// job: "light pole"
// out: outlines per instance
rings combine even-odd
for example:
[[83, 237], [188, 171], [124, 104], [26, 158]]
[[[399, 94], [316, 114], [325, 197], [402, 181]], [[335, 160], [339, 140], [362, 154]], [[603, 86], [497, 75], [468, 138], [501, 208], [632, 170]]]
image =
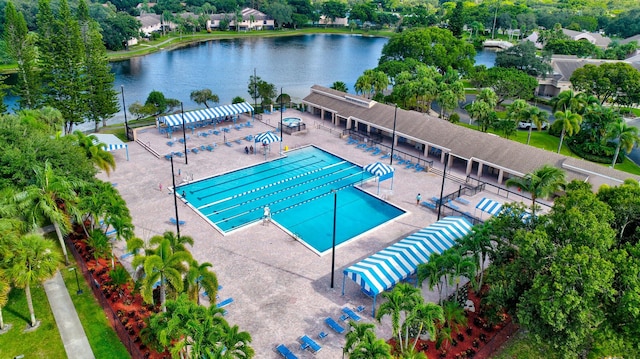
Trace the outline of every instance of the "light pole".
[[171, 167], [172, 179], [173, 189], [174, 205], [176, 221], [177, 237], [180, 238], [180, 227], [179, 223], [180, 223], [178, 214], [177, 197], [177, 191], [175, 181], [174, 167], [173, 160], [173, 155], [170, 156], [171, 163]]
[[330, 191], [333, 192], [334, 196], [334, 200], [333, 223], [332, 246], [332, 259], [331, 280], [331, 284], [330, 288], [334, 289], [334, 279], [335, 261], [335, 257], [336, 235], [336, 229], [337, 207], [337, 190], [333, 189]]
[[[184, 146], [185, 160], [185, 164], [189, 165], [188, 164], [188, 153], [187, 148], [186, 133], [184, 117], [183, 103], [181, 101], [181, 114], [182, 122], [183, 136]], [[173, 169], [173, 165], [172, 163], [172, 167]], [[174, 187], [175, 189], [175, 185], [174, 183]]]
[[121, 91], [123, 108], [125, 124], [125, 128], [126, 136], [128, 140], [131, 140], [131, 138], [129, 138], [129, 128], [127, 118], [127, 114], [125, 101], [124, 94], [124, 85], [121, 85]]
[[254, 84], [254, 91], [253, 95], [254, 99], [254, 112], [256, 108], [257, 110], [257, 83], [256, 68], [254, 68], [254, 76], [253, 80]]
[[438, 211], [437, 220], [440, 220], [441, 214], [441, 208], [443, 204], [443, 196], [444, 186], [446, 174], [447, 166], [449, 157], [449, 153], [445, 151], [445, 160], [443, 173], [442, 180], [441, 191], [438, 206]]
[[393, 163], [394, 147], [395, 143], [396, 125], [397, 115], [397, 111], [398, 107], [396, 103], [395, 105], [394, 116], [393, 126], [392, 141], [391, 147], [390, 164], [391, 166]]
[[283, 101], [282, 88], [281, 86], [280, 101], [280, 146], [280, 155], [282, 155], [282, 151], [283, 133]]
[[72, 267], [67, 270], [72, 271], [75, 273], [75, 277], [77, 286], [77, 295], [79, 295], [83, 294], [83, 289], [82, 291], [79, 287], [79, 281], [77, 271], [75, 267]]

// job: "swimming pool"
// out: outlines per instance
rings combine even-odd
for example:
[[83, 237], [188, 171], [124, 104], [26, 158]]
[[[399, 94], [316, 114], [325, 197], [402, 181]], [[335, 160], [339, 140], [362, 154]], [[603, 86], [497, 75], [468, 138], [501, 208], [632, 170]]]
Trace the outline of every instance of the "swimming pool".
[[289, 127], [295, 127], [301, 124], [302, 124], [302, 120], [299, 118], [291, 117], [286, 118], [282, 119], [283, 124]]
[[334, 196], [332, 190], [337, 190], [336, 233], [336, 246], [405, 213], [402, 209], [396, 207], [354, 187], [372, 176], [362, 171], [362, 167], [313, 146], [309, 146], [287, 152], [288, 156], [177, 187], [177, 193], [185, 192], [187, 202], [224, 235], [252, 224], [260, 223], [266, 206], [270, 208], [272, 220], [317, 253], [321, 254], [332, 247]]

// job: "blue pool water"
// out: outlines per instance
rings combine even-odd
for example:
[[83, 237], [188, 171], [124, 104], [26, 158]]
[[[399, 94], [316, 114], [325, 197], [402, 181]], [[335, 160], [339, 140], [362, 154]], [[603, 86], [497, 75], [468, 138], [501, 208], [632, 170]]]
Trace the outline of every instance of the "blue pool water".
[[265, 205], [269, 207], [273, 221], [298, 238], [314, 251], [321, 254], [332, 247], [334, 209], [334, 195], [332, 190], [337, 190], [336, 230], [336, 246], [405, 213], [404, 211], [354, 187], [362, 181], [372, 178], [370, 174], [363, 172], [361, 167], [313, 146], [287, 151], [287, 156], [274, 160], [177, 187], [179, 195], [184, 191], [188, 202], [224, 234], [262, 220]]
[[284, 118], [282, 121], [284, 125], [291, 127], [294, 127], [300, 125], [302, 122], [301, 118], [289, 117], [288, 118]]

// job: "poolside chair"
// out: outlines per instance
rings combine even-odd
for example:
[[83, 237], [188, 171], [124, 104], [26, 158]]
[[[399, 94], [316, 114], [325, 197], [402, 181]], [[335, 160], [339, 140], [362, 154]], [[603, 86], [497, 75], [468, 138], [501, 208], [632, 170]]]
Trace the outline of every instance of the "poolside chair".
[[406, 169], [410, 169], [414, 167], [415, 166], [410, 160], [405, 163], [405, 167]]
[[318, 334], [318, 339], [323, 339], [327, 337], [329, 335], [326, 332], [322, 331]]
[[365, 152], [369, 152], [374, 151], [376, 147], [372, 146], [370, 146], [366, 148], [365, 151]]
[[421, 166], [418, 164], [416, 164], [414, 168], [415, 168], [416, 172], [420, 172], [424, 171], [425, 167]]
[[185, 155], [180, 151], [173, 153], [175, 155], [179, 157], [183, 157]]
[[424, 202], [421, 202], [421, 206], [422, 205], [433, 210], [436, 210], [436, 205], [432, 203], [426, 201], [422, 201]]
[[346, 314], [348, 317], [357, 322], [361, 320], [361, 317], [354, 312], [354, 311], [347, 307], [343, 307], [342, 310], [342, 312]]
[[233, 302], [234, 300], [234, 299], [230, 297], [216, 304], [217, 309], [218, 308], [222, 308], [227, 306]]
[[380, 159], [386, 159], [392, 156], [390, 156], [390, 153], [389, 153], [386, 154], [380, 157]]
[[233, 141], [236, 142], [234, 143], [241, 144], [241, 139], [237, 139]]
[[334, 331], [339, 334], [343, 334], [345, 332], [345, 328], [343, 327], [332, 318], [331, 317], [328, 317], [325, 319], [325, 323]]
[[365, 310], [365, 306], [360, 305], [360, 307], [359, 305], [356, 309], [356, 312], [360, 313], [364, 311]]
[[342, 321], [345, 321], [349, 319], [349, 316], [345, 314], [341, 315], [339, 319]]
[[166, 154], [164, 157], [166, 158], [164, 159], [171, 160], [172, 154]]
[[359, 144], [355, 147], [358, 148], [365, 148], [367, 147], [366, 143], [362, 143], [360, 144]]
[[221, 133], [217, 130], [213, 130], [213, 134], [218, 135]]
[[296, 355], [293, 353], [291, 351], [286, 345], [282, 344], [279, 345], [275, 347], [275, 351], [279, 353], [283, 358], [288, 359], [298, 359]]
[[448, 207], [458, 211], [460, 210], [460, 208], [452, 203], [453, 202], [449, 202], [445, 205]]
[[455, 198], [456, 199], [454, 200], [458, 202], [465, 205], [469, 205], [470, 203], [469, 201], [463, 198], [459, 197]]
[[249, 135], [245, 137], [245, 140], [249, 142], [251, 142], [253, 139], [254, 138], [253, 135]]
[[347, 143], [349, 145], [353, 144], [357, 144], [358, 142], [359, 141], [351, 137], [349, 137]]
[[211, 152], [214, 150], [214, 147], [210, 145], [208, 145], [204, 148], [208, 151]]
[[379, 148], [375, 148], [373, 152], [372, 151], [372, 155], [374, 155], [374, 156], [379, 154], [381, 151]]
[[322, 348], [321, 346], [307, 335], [305, 335], [299, 338], [299, 342], [301, 343], [301, 349], [304, 350], [308, 349], [314, 354], [320, 351]]
[[181, 138], [177, 140], [182, 144], [184, 144], [185, 140], [184, 142], [184, 138]]
[[227, 142], [229, 141], [225, 142], [225, 145], [229, 146], [227, 147], [232, 147], [232, 146], [231, 142]]
[[170, 140], [171, 141], [167, 141], [166, 144], [169, 146], [173, 146], [174, 144], [174, 142]]
[[196, 154], [199, 153], [199, 149], [197, 147], [193, 147], [195, 148], [191, 149], [191, 152], [196, 153]]
[[171, 217], [170, 220], [171, 224], [175, 224], [184, 225], [186, 224], [186, 221], [182, 220], [181, 219], [178, 223], [175, 218]]

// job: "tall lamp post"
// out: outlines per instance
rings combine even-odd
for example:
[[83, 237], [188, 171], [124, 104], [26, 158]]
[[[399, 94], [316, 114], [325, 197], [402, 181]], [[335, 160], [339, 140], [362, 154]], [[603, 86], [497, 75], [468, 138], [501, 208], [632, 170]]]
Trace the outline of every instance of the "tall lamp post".
[[[185, 160], [185, 164], [189, 165], [188, 164], [188, 153], [187, 149], [186, 132], [184, 117], [183, 103], [181, 101], [181, 114], [182, 122], [183, 136], [184, 146]], [[174, 183], [174, 187], [175, 189], [175, 185]]]
[[124, 95], [124, 85], [121, 85], [121, 90], [123, 109], [124, 114], [125, 128], [126, 136], [128, 140], [132, 140], [131, 139], [129, 136], [129, 129], [127, 117], [127, 113]]
[[441, 208], [443, 204], [443, 194], [445, 181], [447, 166], [449, 157], [449, 153], [445, 151], [445, 160], [443, 173], [442, 180], [441, 191], [438, 206], [438, 211], [437, 220], [440, 220], [441, 216]]
[[77, 295], [79, 295], [83, 294], [83, 290], [79, 288], [79, 281], [77, 271], [75, 267], [72, 267], [67, 270], [72, 271], [75, 273], [75, 277], [77, 286]]
[[390, 161], [390, 165], [394, 164], [393, 163], [394, 147], [395, 143], [396, 129], [397, 111], [398, 107], [396, 103], [395, 105], [394, 116], [393, 126], [392, 139], [391, 150]]
[[336, 235], [336, 230], [337, 208], [337, 190], [333, 189], [330, 191], [333, 192], [334, 196], [334, 200], [333, 223], [332, 246], [332, 259], [331, 280], [331, 284], [330, 288], [333, 289], [334, 287], [334, 281], [335, 261], [335, 257]]
[[280, 99], [280, 155], [282, 155], [282, 151], [283, 133], [283, 95], [282, 88], [281, 86]]
[[173, 190], [174, 204], [176, 223], [177, 237], [180, 238], [180, 223], [178, 214], [177, 197], [177, 191], [175, 181], [174, 167], [173, 160], [173, 155], [170, 156], [171, 164], [171, 170], [172, 178]]

